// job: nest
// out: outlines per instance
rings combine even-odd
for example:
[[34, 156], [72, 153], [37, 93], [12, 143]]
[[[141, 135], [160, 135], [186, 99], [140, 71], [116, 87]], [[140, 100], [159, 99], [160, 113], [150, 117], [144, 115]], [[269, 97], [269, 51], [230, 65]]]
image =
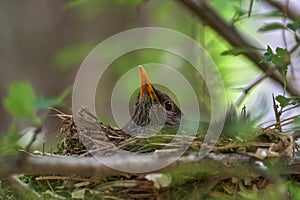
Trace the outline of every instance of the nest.
[[[211, 199], [230, 199], [233, 195], [241, 198], [251, 195], [258, 198], [262, 195], [274, 195], [274, 190], [277, 196], [285, 198], [287, 194], [280, 189], [280, 174], [271, 176], [260, 173], [248, 173], [247, 169], [253, 165], [262, 165], [260, 169], [264, 169], [266, 162], [269, 166], [280, 162], [281, 158], [293, 157], [295, 146], [293, 134], [282, 133], [277, 130], [278, 125], [274, 124], [267, 127], [249, 129], [246, 137], [235, 137], [221, 136], [217, 143], [210, 151], [214, 152], [207, 158], [211, 161], [221, 160], [224, 170], [214, 169], [215, 165], [206, 164], [188, 165], [162, 173], [134, 174], [127, 174], [116, 176], [92, 177], [73, 177], [57, 176], [35, 177], [35, 184], [45, 182], [53, 188], [52, 192], [44, 195], [58, 195], [62, 197], [84, 198], [89, 199], [99, 198], [104, 199], [196, 199], [205, 197]], [[170, 145], [170, 140], [181, 141], [181, 136], [160, 133], [147, 138], [131, 137], [119, 129], [101, 124], [86, 108], [82, 108], [76, 116], [61, 113], [57, 115], [62, 121], [61, 133], [66, 136], [59, 146], [59, 154], [65, 156], [72, 156], [89, 157], [94, 155], [109, 156], [116, 154], [116, 148], [132, 152], [142, 153], [155, 152], [162, 154], [178, 149], [176, 142]], [[194, 138], [184, 155], [188, 156], [197, 153], [203, 145], [203, 135], [199, 134]], [[285, 125], [289, 123], [293, 118], [284, 121]], [[161, 149], [167, 145], [168, 149]], [[259, 164], [258, 160], [265, 161]]]

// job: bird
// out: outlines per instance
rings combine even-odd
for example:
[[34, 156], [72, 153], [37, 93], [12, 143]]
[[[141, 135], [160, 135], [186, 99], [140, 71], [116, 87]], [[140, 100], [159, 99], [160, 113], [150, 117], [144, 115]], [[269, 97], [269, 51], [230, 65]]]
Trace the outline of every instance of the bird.
[[[185, 132], [192, 130], [194, 131], [196, 126], [196, 134], [201, 135], [205, 135], [211, 122], [205, 121], [195, 121], [187, 120], [177, 104], [173, 101], [171, 97], [164, 92], [157, 89], [152, 85], [146, 72], [142, 65], [139, 65], [140, 79], [140, 87], [138, 96], [135, 103], [131, 118], [121, 130], [132, 136], [147, 136], [155, 134], [153, 133], [164, 132], [170, 134], [176, 134], [179, 126], [183, 126]], [[225, 123], [222, 132], [222, 136], [232, 138], [243, 132], [252, 130], [252, 124], [244, 118], [237, 116], [236, 109], [234, 106], [230, 106], [225, 117]], [[216, 124], [219, 122], [213, 122]]]
[[162, 130], [166, 132], [175, 131], [174, 128], [178, 128], [180, 124], [183, 115], [180, 109], [172, 99], [165, 93], [157, 89], [152, 85], [146, 72], [142, 65], [139, 66], [140, 78], [140, 85], [139, 94], [136, 100], [133, 110], [131, 118], [121, 130], [133, 136], [142, 136], [146, 134], [148, 136], [153, 134]]

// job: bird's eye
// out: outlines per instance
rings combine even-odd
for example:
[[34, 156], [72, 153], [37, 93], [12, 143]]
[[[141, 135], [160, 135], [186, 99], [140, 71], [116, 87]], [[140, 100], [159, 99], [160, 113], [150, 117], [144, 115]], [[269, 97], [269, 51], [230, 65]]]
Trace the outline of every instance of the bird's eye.
[[166, 102], [165, 100], [163, 104], [165, 108], [167, 111], [172, 111], [174, 107], [173, 103], [169, 100], [166, 100]]

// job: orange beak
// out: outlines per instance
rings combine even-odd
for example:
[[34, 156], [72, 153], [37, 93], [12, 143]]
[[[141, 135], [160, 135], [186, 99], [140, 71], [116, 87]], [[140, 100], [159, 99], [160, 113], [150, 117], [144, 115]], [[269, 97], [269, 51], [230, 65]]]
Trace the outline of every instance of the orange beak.
[[152, 101], [159, 103], [159, 100], [154, 90], [152, 85], [151, 84], [147, 74], [143, 66], [139, 65], [140, 77], [140, 102], [142, 99], [142, 95], [146, 92], [148, 93]]

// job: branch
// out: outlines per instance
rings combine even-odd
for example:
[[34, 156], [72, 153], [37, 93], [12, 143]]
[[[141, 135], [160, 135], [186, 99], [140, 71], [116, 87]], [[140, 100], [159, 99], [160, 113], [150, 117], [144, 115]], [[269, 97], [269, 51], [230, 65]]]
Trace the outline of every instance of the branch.
[[283, 13], [289, 18], [293, 20], [296, 20], [300, 15], [296, 12], [289, 9], [285, 6], [280, 3], [280, 2], [272, 0], [265, 0], [265, 2], [266, 2], [270, 5], [277, 9], [281, 12]]
[[[225, 21], [213, 10], [207, 5], [206, 1], [202, 0], [197, 1], [195, 0], [182, 0], [178, 2], [180, 2], [187, 7], [205, 24], [209, 26], [220, 35], [230, 43], [233, 47], [240, 48], [251, 47], [255, 46], [255, 42], [248, 39], [246, 40], [242, 34], [237, 31], [234, 25], [229, 24]], [[272, 70], [274, 66], [268, 63], [261, 63], [263, 55], [258, 52], [244, 52], [243, 54], [247, 57], [253, 62], [265, 73], [274, 80], [281, 84], [283, 87], [284, 83], [283, 78], [277, 70]], [[289, 82], [287, 85], [287, 90], [291, 95], [298, 96], [299, 92]], [[273, 73], [269, 73], [271, 70]]]
[[[122, 166], [127, 166], [134, 170], [139, 171], [146, 166], [154, 166], [168, 159], [174, 159], [174, 156], [167, 153], [152, 155], [132, 156], [126, 157], [117, 155], [109, 157], [104, 157], [100, 159], [106, 161], [104, 162], [109, 164], [112, 168], [105, 165], [100, 160], [93, 157], [84, 157], [62, 156], [35, 156], [23, 153], [19, 155], [9, 156], [0, 158], [0, 179], [16, 174], [39, 175], [69, 175], [98, 176], [105, 176], [118, 175], [126, 173], [113, 169], [114, 168], [119, 168]], [[251, 163], [252, 158], [250, 156], [234, 154], [219, 155], [212, 153], [204, 159], [200, 159], [195, 153], [188, 156], [181, 157], [175, 162], [163, 169], [157, 170], [157, 172], [168, 170], [183, 165], [194, 163], [209, 165], [209, 161], [217, 162], [213, 164], [216, 167], [224, 162], [232, 166], [237, 165], [242, 165]], [[215, 169], [205, 167], [203, 170], [208, 170]]]
[[[174, 154], [164, 153], [148, 155], [121, 156], [119, 155], [108, 157], [102, 157], [101, 159], [92, 157], [57, 156], [34, 156], [21, 152], [21, 154], [17, 155], [2, 157], [0, 159], [0, 179], [6, 178], [12, 175], [20, 174], [33, 175], [58, 175], [71, 176], [75, 175], [84, 176], [108, 176], [126, 174], [126, 172], [119, 171], [113, 168], [119, 168], [123, 166], [127, 166], [133, 170], [139, 171], [146, 166], [154, 166], [169, 159], [174, 159]], [[247, 176], [250, 172], [255, 174], [266, 175], [269, 173], [264, 169], [268, 168], [260, 161], [250, 156], [241, 154], [220, 154], [210, 153], [208, 156], [202, 159], [196, 154], [191, 154], [181, 157], [167, 167], [154, 171], [157, 172], [165, 172], [173, 169], [177, 171], [181, 167], [192, 166], [204, 173], [231, 176]], [[281, 171], [282, 174], [289, 173], [296, 174], [300, 174], [300, 160], [293, 160], [293, 162], [285, 168], [285, 171]], [[108, 166], [102, 163], [103, 160], [110, 165]], [[283, 163], [289, 163], [288, 158]]]
[[[252, 89], [267, 77], [267, 74], [265, 73], [263, 73], [247, 86], [243, 89], [243, 92], [235, 103], [235, 106], [239, 107], [245, 98], [246, 96], [251, 90]], [[274, 67], [273, 69], [275, 69]], [[270, 70], [272, 70], [271, 68]]]

